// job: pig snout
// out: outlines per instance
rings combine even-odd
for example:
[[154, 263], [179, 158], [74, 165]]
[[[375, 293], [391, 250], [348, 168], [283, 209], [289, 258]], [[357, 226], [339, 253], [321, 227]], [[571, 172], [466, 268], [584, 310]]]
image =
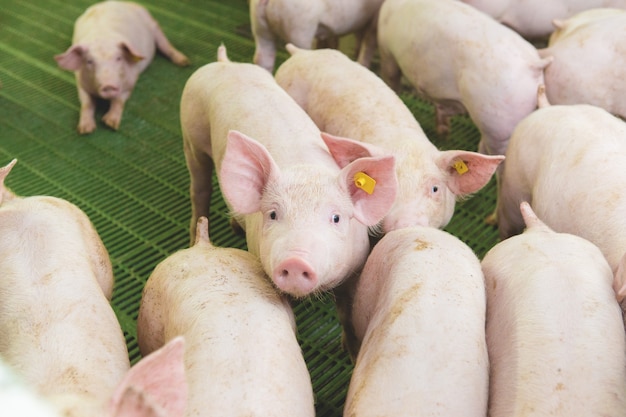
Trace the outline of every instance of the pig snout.
[[119, 93], [121, 89], [117, 86], [110, 83], [107, 83], [100, 86], [98, 92], [101, 97], [105, 99], [108, 99], [116, 97]]
[[101, 73], [96, 75], [98, 95], [104, 99], [112, 99], [120, 95], [121, 89], [120, 83], [115, 77], [110, 74], [103, 74]]
[[282, 261], [274, 268], [272, 278], [275, 284], [281, 291], [292, 294], [295, 296], [303, 296], [313, 291], [318, 282], [317, 275], [313, 267], [304, 259], [300, 256], [290, 256]]

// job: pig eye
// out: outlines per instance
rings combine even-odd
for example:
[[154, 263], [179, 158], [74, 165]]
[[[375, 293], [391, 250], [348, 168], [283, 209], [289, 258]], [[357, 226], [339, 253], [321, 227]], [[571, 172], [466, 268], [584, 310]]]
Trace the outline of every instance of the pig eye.
[[269, 214], [269, 218], [272, 220], [276, 220], [277, 218], [277, 214], [275, 210], [271, 210]]
[[439, 188], [438, 186], [434, 185], [433, 187], [432, 185], [431, 191], [434, 193], [438, 192]]
[[336, 214], [335, 213], [332, 217], [332, 221], [334, 224], [338, 224], [340, 221], [340, 215]]

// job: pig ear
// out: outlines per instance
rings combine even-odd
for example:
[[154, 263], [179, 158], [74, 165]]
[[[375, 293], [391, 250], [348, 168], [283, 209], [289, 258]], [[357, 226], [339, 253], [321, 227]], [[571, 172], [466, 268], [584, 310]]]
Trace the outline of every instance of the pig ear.
[[130, 44], [126, 42], [121, 42], [120, 46], [125, 53], [128, 58], [130, 62], [138, 62], [144, 59], [145, 57], [139, 53], [139, 51]]
[[75, 71], [79, 70], [82, 64], [83, 60], [83, 56], [87, 49], [86, 45], [72, 45], [67, 51], [54, 57], [60, 67], [67, 70], [71, 71]]
[[220, 181], [220, 187], [225, 199], [237, 214], [249, 214], [259, 211], [261, 198], [268, 180], [272, 177], [279, 175], [279, 169], [265, 147], [255, 140], [238, 131], [231, 130], [228, 134], [226, 147], [219, 175]]
[[188, 389], [185, 377], [184, 356], [184, 338], [180, 336], [173, 339], [160, 349], [145, 357], [130, 369], [114, 393], [111, 404], [113, 411], [112, 415], [117, 417], [146, 416], [154, 416], [183, 417], [186, 409]]
[[626, 253], [620, 261], [617, 267], [614, 277], [613, 286], [616, 296], [618, 303], [621, 303], [626, 297]]
[[321, 136], [339, 167], [343, 168], [355, 160], [362, 157], [385, 156], [383, 149], [351, 139], [332, 135], [322, 131]]
[[478, 191], [486, 185], [489, 181], [499, 165], [506, 158], [502, 155], [498, 155], [490, 156], [479, 153], [466, 151], [450, 150], [452, 151], [443, 151], [436, 162], [439, 168], [448, 174], [447, 186], [456, 195], [461, 197]]
[[2, 204], [5, 199], [11, 199], [15, 195], [5, 186], [4, 182], [6, 178], [11, 171], [13, 167], [17, 162], [17, 159], [13, 159], [10, 163], [0, 169], [0, 204]]
[[362, 158], [356, 160], [341, 170], [341, 179], [345, 182], [354, 205], [354, 217], [366, 226], [374, 226], [384, 218], [394, 203], [397, 191], [397, 180], [395, 170], [395, 158], [391, 156], [380, 157]]

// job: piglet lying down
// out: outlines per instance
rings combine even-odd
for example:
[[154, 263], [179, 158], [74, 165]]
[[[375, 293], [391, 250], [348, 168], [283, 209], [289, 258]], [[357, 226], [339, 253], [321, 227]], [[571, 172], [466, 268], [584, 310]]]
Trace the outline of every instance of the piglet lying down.
[[104, 124], [116, 130], [119, 128], [125, 103], [130, 96], [140, 73], [144, 71], [151, 62], [157, 48], [177, 65], [184, 66], [190, 64], [188, 58], [171, 45], [159, 25], [145, 8], [132, 2], [108, 1], [90, 6], [75, 22], [72, 46], [65, 52], [54, 57], [61, 68], [75, 72], [79, 98], [81, 106], [78, 132], [82, 134], [92, 133], [96, 128], [95, 119], [96, 98], [110, 100], [110, 109], [103, 117]]

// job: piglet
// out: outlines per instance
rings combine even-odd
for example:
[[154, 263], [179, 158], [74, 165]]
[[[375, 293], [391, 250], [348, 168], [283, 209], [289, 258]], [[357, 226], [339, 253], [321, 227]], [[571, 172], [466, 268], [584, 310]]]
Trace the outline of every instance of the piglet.
[[456, 0], [387, 0], [380, 9], [378, 36], [382, 78], [397, 92], [402, 73], [421, 95], [435, 103], [438, 134], [448, 133], [450, 116], [467, 112], [481, 134], [478, 151], [492, 155], [501, 155], [505, 153], [508, 140], [517, 123], [536, 108], [536, 92], [539, 85], [543, 83], [543, 69], [550, 62], [550, 58], [540, 58], [535, 47], [512, 30], [500, 24], [479, 10]]
[[399, 97], [376, 74], [353, 61], [339, 51], [326, 49], [312, 51], [299, 49], [289, 43], [286, 48], [293, 55], [278, 68], [275, 78], [278, 84], [286, 90], [322, 130], [335, 135], [356, 139], [367, 145], [374, 145], [370, 152], [380, 149], [385, 154], [395, 156], [398, 187], [396, 199], [391, 209], [382, 222], [382, 233], [403, 227], [417, 225], [444, 228], [453, 216], [456, 199], [466, 197], [486, 186], [504, 156], [486, 156], [478, 153], [458, 150], [440, 151], [429, 141], [416, 119]]
[[[622, 191], [626, 188], [626, 173], [623, 169], [623, 162], [626, 157], [626, 123], [599, 107], [588, 105], [545, 105], [520, 122], [512, 136], [498, 189], [496, 214], [500, 237], [504, 239], [522, 231], [524, 223], [517, 207], [521, 201], [529, 201], [537, 216], [555, 231], [576, 234], [590, 241], [599, 247], [613, 270], [624, 269], [626, 262], [626, 197]], [[616, 283], [617, 300], [622, 302], [626, 296], [626, 283]]]
[[505, 239], [522, 231], [524, 223], [518, 208], [520, 201], [529, 201], [537, 216], [555, 231], [579, 235], [596, 244], [607, 258], [611, 266], [615, 271], [626, 250], [626, 219], [623, 215], [626, 210], [626, 196], [620, 191], [626, 188], [626, 173], [622, 168], [622, 163], [626, 156], [626, 123], [598, 107], [589, 105], [549, 105], [539, 109], [520, 122], [512, 135], [506, 161], [502, 171], [502, 180], [498, 187], [497, 220], [501, 239]]
[[376, 26], [379, 9], [384, 0], [324, 0], [320, 1], [300, 0], [250, 0], [250, 13], [251, 25], [256, 47], [253, 61], [272, 73], [275, 63], [277, 43], [281, 41], [293, 43], [299, 47], [310, 49], [314, 46], [314, 40], [324, 41], [342, 36], [351, 33], [356, 33], [359, 46], [358, 62], [369, 67], [376, 48]]
[[479, 260], [468, 246], [452, 235], [439, 229], [416, 226], [388, 232], [374, 247], [357, 284], [352, 313], [353, 331], [360, 344], [346, 400], [344, 416], [449, 416], [484, 417], [487, 409], [488, 379], [488, 361], [485, 334], [485, 289]]
[[607, 7], [615, 7], [626, 8], [626, 0], [552, 0], [548, 1], [540, 0], [460, 0], [486, 13], [502, 24], [511, 28], [527, 39], [542, 40], [546, 39], [553, 31], [552, 21], [556, 19], [566, 19], [582, 11], [594, 8]]
[[183, 416], [185, 407], [186, 391], [183, 362], [183, 340], [179, 338], [131, 368], [124, 335], [109, 302], [113, 285], [112, 268], [106, 249], [88, 218], [79, 208], [65, 200], [47, 196], [17, 197], [4, 186], [4, 181], [16, 160], [0, 170], [0, 268], [3, 272], [0, 281], [0, 355], [36, 393], [51, 403], [62, 416], [127, 416], [130, 409], [139, 410], [138, 416]]
[[191, 230], [192, 239], [197, 218], [208, 215], [213, 167], [215, 165], [221, 191], [246, 234], [248, 250], [260, 257], [264, 270], [280, 290], [296, 297], [301, 297], [335, 287], [361, 268], [369, 252], [368, 226], [374, 226], [386, 215], [394, 200], [397, 186], [393, 156], [372, 156], [363, 145], [322, 134], [312, 120], [285, 91], [278, 86], [269, 72], [254, 64], [234, 63], [228, 60], [225, 49], [222, 45], [218, 51], [218, 61], [201, 67], [187, 81], [181, 99], [181, 123], [185, 154], [191, 178], [192, 221]]
[[214, 247], [210, 242], [208, 232], [208, 219], [200, 217], [197, 228], [196, 242], [192, 247], [174, 253], [158, 265], [149, 278], [143, 292], [137, 326], [139, 346], [142, 354], [152, 352], [177, 335], [183, 335], [187, 343], [185, 362], [190, 392], [187, 416], [271, 417], [276, 416], [313, 417], [315, 414], [311, 381], [295, 332], [295, 319], [288, 301], [277, 293], [263, 272], [258, 259], [248, 252], [239, 249]]
[[547, 48], [539, 50], [540, 55], [553, 56], [554, 60], [545, 70], [546, 95], [552, 104], [592, 104], [603, 108], [613, 114], [626, 118], [626, 102], [623, 98], [626, 94], [626, 50], [622, 41], [626, 36], [626, 10], [618, 9], [600, 8], [582, 12], [566, 20], [556, 21], [556, 29], [551, 37]]
[[110, 108], [102, 119], [106, 125], [116, 130], [119, 128], [125, 103], [131, 95], [138, 77], [150, 64], [157, 48], [177, 65], [184, 66], [189, 64], [188, 58], [170, 44], [159, 25], [145, 8], [135, 3], [119, 1], [104, 1], [88, 8], [75, 22], [72, 46], [65, 52], [54, 57], [61, 68], [75, 72], [79, 98], [81, 106], [78, 133], [85, 134], [93, 132], [96, 128], [95, 118], [96, 98], [110, 100]]
[[[538, 219], [528, 203], [522, 202], [521, 213], [528, 229], [524, 233], [501, 242], [489, 251], [482, 262], [487, 292], [487, 340], [491, 367], [489, 413], [491, 417], [509, 417], [535, 415], [560, 417], [589, 416], [623, 417], [626, 413], [626, 374], [625, 337], [620, 308], [616, 301], [612, 284], [616, 278], [606, 260], [596, 246], [579, 236], [555, 232]], [[565, 216], [571, 208], [560, 210]]]

